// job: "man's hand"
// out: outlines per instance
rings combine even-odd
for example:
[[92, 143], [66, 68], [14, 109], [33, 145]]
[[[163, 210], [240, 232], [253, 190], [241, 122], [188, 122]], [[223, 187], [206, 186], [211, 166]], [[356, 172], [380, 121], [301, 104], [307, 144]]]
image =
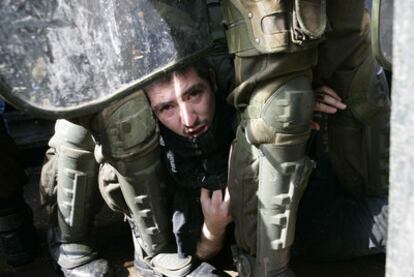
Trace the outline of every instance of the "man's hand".
[[214, 190], [210, 196], [210, 191], [202, 187], [201, 192], [200, 200], [204, 217], [204, 223], [201, 236], [197, 246], [196, 254], [201, 260], [206, 260], [212, 257], [218, 253], [222, 247], [223, 239], [224, 241], [226, 227], [232, 220], [230, 213], [230, 198], [228, 190], [226, 189], [223, 198], [223, 194], [222, 190]]
[[222, 190], [216, 190], [212, 192], [210, 197], [210, 191], [202, 187], [200, 199], [203, 213], [204, 217], [204, 222], [212, 236], [219, 235], [224, 232], [226, 227], [232, 220], [230, 213], [230, 197], [227, 188], [224, 193], [224, 198]]
[[[317, 89], [316, 90], [317, 94], [316, 95], [316, 100], [314, 110], [316, 112], [320, 112], [329, 114], [333, 114], [337, 112], [338, 109], [342, 110], [346, 109], [347, 106], [343, 103], [341, 98], [336, 94], [336, 92], [329, 87], [327, 86], [323, 86]], [[320, 128], [319, 124], [317, 122], [313, 121], [311, 123], [311, 128], [314, 129], [319, 130]]]

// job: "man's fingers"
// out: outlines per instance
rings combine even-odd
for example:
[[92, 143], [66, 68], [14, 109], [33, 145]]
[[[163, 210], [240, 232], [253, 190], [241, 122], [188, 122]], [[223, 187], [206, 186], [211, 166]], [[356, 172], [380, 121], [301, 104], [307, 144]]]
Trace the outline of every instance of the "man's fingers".
[[338, 109], [344, 110], [346, 107], [346, 105], [342, 102], [341, 101], [334, 98], [330, 96], [325, 95], [324, 98], [325, 105], [326, 104], [330, 105]]
[[318, 104], [319, 103], [323, 103], [327, 105], [331, 106], [335, 108], [340, 109], [342, 110], [346, 108], [346, 105], [339, 100], [329, 95], [319, 94], [316, 100]]
[[336, 113], [337, 109], [334, 107], [333, 107], [321, 102], [316, 102], [315, 104], [314, 111], [318, 112], [329, 113], [327, 114], [332, 114]]
[[342, 101], [342, 99], [338, 96], [334, 90], [327, 86], [323, 86], [316, 89], [317, 93], [317, 97], [316, 101], [333, 107], [337, 109], [341, 109], [342, 110], [346, 108], [346, 106]]
[[212, 199], [212, 205], [217, 207], [218, 206], [220, 205], [223, 200], [223, 197], [221, 189], [213, 191], [211, 199]]
[[321, 94], [326, 94], [334, 98], [339, 101], [343, 101], [342, 100], [336, 92], [331, 88], [327, 86], [322, 86], [315, 90]]
[[207, 203], [209, 200], [209, 190], [204, 188], [201, 188], [200, 201], [202, 203]]

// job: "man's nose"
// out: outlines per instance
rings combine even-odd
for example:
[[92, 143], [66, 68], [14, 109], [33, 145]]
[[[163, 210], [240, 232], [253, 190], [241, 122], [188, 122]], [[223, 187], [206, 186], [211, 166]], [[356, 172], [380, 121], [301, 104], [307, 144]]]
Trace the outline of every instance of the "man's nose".
[[184, 103], [180, 105], [180, 113], [182, 124], [186, 127], [192, 127], [195, 125], [196, 125], [197, 120], [197, 116], [193, 109], [192, 109], [191, 105], [189, 105], [185, 103]]

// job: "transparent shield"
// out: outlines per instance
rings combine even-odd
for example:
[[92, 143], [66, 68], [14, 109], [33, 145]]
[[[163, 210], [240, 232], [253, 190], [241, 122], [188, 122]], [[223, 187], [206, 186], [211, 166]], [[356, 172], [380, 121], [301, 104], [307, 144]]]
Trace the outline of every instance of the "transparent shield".
[[391, 70], [392, 64], [392, 51], [393, 29], [393, 0], [374, 0], [373, 4], [372, 15], [372, 19], [373, 51], [376, 58], [381, 65], [386, 69]]
[[98, 110], [113, 100], [126, 95], [153, 78], [203, 53], [211, 44], [209, 38], [207, 13], [204, 1], [176, 0], [98, 0], [94, 1], [84, 0], [0, 0], [0, 88], [2, 96], [17, 107], [44, 117], [71, 117], [93, 112]]

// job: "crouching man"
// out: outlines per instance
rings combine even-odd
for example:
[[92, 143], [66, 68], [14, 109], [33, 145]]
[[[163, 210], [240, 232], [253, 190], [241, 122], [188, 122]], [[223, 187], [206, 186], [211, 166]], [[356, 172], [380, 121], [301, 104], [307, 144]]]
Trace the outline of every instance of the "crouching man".
[[[227, 164], [230, 146], [234, 136], [233, 128], [234, 110], [225, 102], [224, 95], [219, 90], [215, 80], [215, 73], [206, 61], [201, 61], [191, 65], [177, 70], [154, 82], [145, 88], [151, 107], [157, 119], [160, 132], [161, 160], [167, 171], [167, 198], [172, 220], [172, 230], [176, 244], [176, 250], [177, 258], [173, 261], [181, 264], [188, 263], [189, 268], [196, 268], [190, 274], [188, 270], [184, 275], [199, 276], [219, 276], [223, 274], [211, 265], [201, 261], [207, 260], [215, 256], [222, 250], [225, 239], [227, 225], [231, 222], [229, 196], [225, 189], [227, 185]], [[135, 266], [138, 271], [146, 276], [171, 275], [171, 273], [165, 272], [158, 259], [149, 261], [140, 247], [140, 230], [131, 224], [135, 245]], [[106, 164], [101, 171], [101, 185], [104, 195], [108, 187], [113, 187], [116, 180], [110, 179], [115, 175], [111, 173], [110, 166]], [[227, 253], [231, 253], [227, 247]]]

